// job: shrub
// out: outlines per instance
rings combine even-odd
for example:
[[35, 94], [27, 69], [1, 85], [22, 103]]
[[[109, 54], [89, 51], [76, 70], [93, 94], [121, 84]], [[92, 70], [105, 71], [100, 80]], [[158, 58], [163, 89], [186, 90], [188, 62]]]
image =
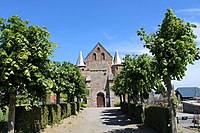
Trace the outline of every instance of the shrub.
[[56, 104], [50, 104], [52, 105], [47, 105], [49, 113], [48, 118], [48, 124], [51, 125], [56, 124], [54, 123], [59, 123], [61, 119], [61, 109], [60, 105]]
[[81, 107], [85, 108], [89, 106], [85, 103], [81, 103]]
[[61, 110], [61, 118], [63, 119], [67, 117], [67, 103], [62, 103], [60, 104]]
[[123, 102], [121, 103], [120, 104], [122, 112], [125, 112], [123, 113], [128, 114], [128, 103]]
[[138, 121], [140, 123], [144, 123], [144, 114], [143, 110], [142, 105], [136, 105], [135, 107], [135, 111], [134, 115]]
[[149, 126], [153, 128], [159, 132], [162, 133], [169, 133], [170, 131], [170, 127], [168, 126], [170, 123], [170, 119], [169, 108], [163, 107], [159, 107], [151, 106], [145, 109], [145, 125]]
[[25, 108], [25, 106], [17, 106], [16, 109], [15, 126], [15, 131], [18, 132], [29, 132], [31, 133], [38, 132], [42, 129], [46, 127], [48, 123], [48, 110], [46, 106], [39, 107], [33, 106], [31, 110], [27, 111]]
[[120, 107], [120, 102], [115, 102], [114, 105], [114, 107]]
[[79, 102], [76, 103], [77, 107], [77, 112], [79, 112], [80, 111], [81, 103]]
[[71, 104], [69, 103], [67, 103], [67, 117], [71, 116]]
[[129, 111], [128, 111], [130, 116], [133, 117], [135, 116], [135, 111], [136, 105], [134, 104], [129, 104]]
[[76, 115], [77, 107], [76, 103], [74, 102], [69, 103], [71, 104], [71, 113], [72, 115]]

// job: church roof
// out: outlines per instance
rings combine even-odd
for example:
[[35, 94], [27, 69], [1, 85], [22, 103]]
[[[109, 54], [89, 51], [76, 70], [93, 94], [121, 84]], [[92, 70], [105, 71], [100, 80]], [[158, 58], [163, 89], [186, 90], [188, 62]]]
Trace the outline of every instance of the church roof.
[[118, 51], [116, 50], [113, 61], [113, 65], [121, 65], [122, 63], [122, 62], [119, 55]]
[[85, 64], [83, 58], [82, 52], [80, 51], [78, 59], [76, 64], [78, 67], [85, 66]]
[[95, 49], [98, 47], [101, 47], [107, 54], [108, 52], [108, 54], [112, 59], [112, 57], [108, 51], [98, 42], [92, 50], [87, 56], [86, 59], [94, 50]]

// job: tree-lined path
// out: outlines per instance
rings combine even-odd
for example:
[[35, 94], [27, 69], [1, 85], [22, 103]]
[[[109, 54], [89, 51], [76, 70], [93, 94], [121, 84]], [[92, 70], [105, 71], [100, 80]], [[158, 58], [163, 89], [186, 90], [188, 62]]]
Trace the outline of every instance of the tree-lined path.
[[77, 116], [75, 116], [65, 119], [61, 125], [52, 127], [48, 127], [43, 133], [55, 133], [53, 132], [62, 133], [134, 133], [156, 133], [155, 131], [149, 128], [142, 126], [135, 121], [134, 120], [130, 120], [127, 116], [122, 113], [119, 108], [85, 108], [82, 112], [82, 113]]

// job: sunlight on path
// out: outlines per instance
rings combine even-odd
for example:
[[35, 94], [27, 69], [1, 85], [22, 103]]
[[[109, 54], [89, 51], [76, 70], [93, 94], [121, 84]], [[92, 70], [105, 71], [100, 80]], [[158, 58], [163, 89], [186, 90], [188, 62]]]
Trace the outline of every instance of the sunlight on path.
[[156, 133], [155, 131], [149, 128], [142, 126], [141, 126], [135, 122], [130, 120], [129, 118], [122, 113], [121, 112], [119, 108], [87, 108], [82, 111], [82, 113], [77, 116], [74, 116], [72, 119], [71, 117], [64, 120], [62, 124], [56, 127], [51, 128], [51, 127], [43, 133], [55, 133], [53, 132], [62, 133], [110, 133]]

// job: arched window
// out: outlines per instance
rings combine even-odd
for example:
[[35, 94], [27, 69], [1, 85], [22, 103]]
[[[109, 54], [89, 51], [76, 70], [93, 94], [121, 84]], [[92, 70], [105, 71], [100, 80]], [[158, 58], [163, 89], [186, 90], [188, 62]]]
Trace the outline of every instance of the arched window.
[[105, 54], [103, 53], [101, 54], [102, 60], [105, 60]]
[[100, 48], [98, 46], [97, 50], [100, 52]]
[[96, 53], [93, 53], [93, 60], [96, 60]]

